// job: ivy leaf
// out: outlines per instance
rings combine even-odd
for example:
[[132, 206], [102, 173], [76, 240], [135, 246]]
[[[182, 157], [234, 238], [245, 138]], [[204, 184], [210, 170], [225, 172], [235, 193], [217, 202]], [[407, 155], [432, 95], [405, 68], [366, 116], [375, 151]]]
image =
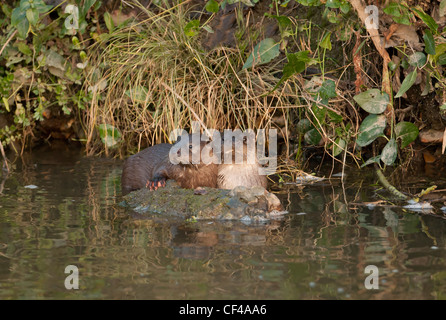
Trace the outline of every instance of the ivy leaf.
[[330, 79], [326, 79], [322, 84], [318, 92], [320, 96], [323, 100], [327, 100], [332, 98], [337, 97], [336, 90], [336, 85], [334, 81]]
[[392, 140], [391, 138], [383, 149], [381, 155], [381, 160], [387, 165], [392, 165], [395, 161], [397, 157], [397, 152], [398, 150], [396, 140], [392, 138]]
[[206, 3], [205, 8], [208, 12], [214, 13], [217, 13], [219, 10], [219, 3], [217, 1], [213, 0], [210, 0]]
[[318, 130], [314, 128], [312, 129], [311, 129], [305, 133], [304, 138], [305, 142], [310, 145], [319, 145], [320, 141], [321, 141], [322, 137]]
[[251, 67], [255, 64], [256, 65], [266, 64], [275, 58], [280, 54], [279, 45], [281, 44], [275, 42], [273, 38], [266, 38], [256, 45], [243, 66], [242, 69], [246, 69]]
[[359, 133], [356, 141], [359, 146], [363, 147], [368, 145], [374, 141], [378, 137], [382, 135], [386, 126], [386, 116], [382, 115], [371, 114], [365, 118], [361, 124], [359, 129]]
[[415, 52], [408, 57], [408, 61], [410, 65], [417, 67], [421, 67], [426, 63], [427, 59], [425, 54], [421, 52]]
[[267, 17], [276, 19], [281, 29], [284, 30], [284, 29], [292, 24], [291, 20], [286, 16], [272, 15], [268, 13], [265, 13], [265, 14]]
[[277, 87], [293, 75], [296, 74], [300, 73], [304, 71], [306, 67], [306, 62], [312, 60], [308, 57], [309, 51], [302, 51], [295, 53], [287, 54], [288, 63], [284, 66], [283, 70], [283, 74], [280, 80], [279, 81], [271, 91], [272, 92], [277, 89]]
[[305, 133], [314, 127], [312, 126], [311, 122], [308, 119], [304, 118], [305, 119], [301, 119], [297, 124], [296, 128], [299, 133]]
[[198, 34], [199, 32], [200, 21], [196, 19], [194, 20], [192, 20], [189, 22], [187, 24], [184, 28], [184, 31], [187, 37], [192, 37]]
[[419, 130], [417, 126], [414, 124], [410, 122], [400, 122], [396, 125], [395, 129], [396, 139], [401, 139], [401, 147], [402, 149], [406, 147], [411, 143], [417, 138], [419, 134]]
[[381, 159], [381, 155], [379, 155], [374, 157], [373, 157], [369, 159], [363, 164], [361, 165], [361, 169], [362, 168], [370, 164], [375, 163], [379, 163], [380, 159]]
[[374, 114], [379, 114], [383, 113], [386, 109], [390, 101], [389, 97], [387, 93], [383, 93], [378, 89], [371, 89], [354, 96], [353, 98], [358, 104], [360, 107], [369, 113]]
[[335, 157], [345, 150], [346, 145], [346, 141], [343, 139], [338, 137], [333, 145], [333, 156]]
[[398, 98], [402, 96], [406, 91], [410, 89], [415, 82], [417, 75], [417, 68], [410, 73], [408, 74], [402, 83], [400, 88], [398, 92], [395, 96], [395, 98]]

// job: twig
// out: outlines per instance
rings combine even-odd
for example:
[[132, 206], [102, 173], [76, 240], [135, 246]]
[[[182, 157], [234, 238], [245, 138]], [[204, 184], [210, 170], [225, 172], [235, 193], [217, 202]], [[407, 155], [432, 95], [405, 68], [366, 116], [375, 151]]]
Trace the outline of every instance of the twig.
[[12, 38], [14, 37], [17, 32], [17, 30], [15, 30], [7, 40], [0, 51], [0, 55], [1, 55], [3, 51]]
[[2, 143], [0, 141], [0, 151], [5, 162], [6, 169], [8, 173], [10, 172], [8, 164], [8, 161], [6, 157]]

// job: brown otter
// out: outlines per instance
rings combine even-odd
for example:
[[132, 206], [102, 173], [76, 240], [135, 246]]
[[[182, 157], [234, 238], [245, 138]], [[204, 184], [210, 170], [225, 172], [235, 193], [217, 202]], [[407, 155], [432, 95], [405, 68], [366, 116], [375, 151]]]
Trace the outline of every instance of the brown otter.
[[[204, 163], [201, 159], [201, 152], [208, 142], [200, 141], [200, 148], [193, 148], [191, 134], [186, 139], [182, 139], [173, 145], [164, 143], [147, 148], [129, 158], [124, 162], [121, 183], [123, 196], [132, 191], [147, 187], [151, 189], [155, 189], [165, 186], [166, 179], [174, 179], [183, 188], [187, 188], [208, 187], [217, 188], [217, 163], [216, 158], [212, 159], [212, 153], [210, 163]], [[180, 163], [176, 164], [172, 162], [168, 155], [173, 147], [178, 148], [177, 156], [181, 157], [181, 147], [186, 144], [189, 155], [184, 160], [188, 160], [187, 164]], [[195, 158], [198, 153], [199, 163], [193, 164]]]
[[[124, 163], [121, 182], [122, 190], [123, 195], [135, 190], [147, 187], [152, 190], [160, 187], [164, 187], [167, 179], [173, 179], [177, 181], [182, 188], [194, 189], [198, 187], [208, 187], [226, 189], [232, 189], [237, 186], [242, 186], [249, 187], [258, 186], [267, 187], [267, 180], [266, 175], [259, 174], [260, 165], [256, 159], [250, 162], [247, 161], [247, 153], [248, 147], [244, 139], [242, 152], [238, 149], [235, 143], [236, 139], [232, 137], [232, 144], [226, 151], [224, 148], [224, 140], [222, 143], [223, 154], [219, 152], [209, 152], [210, 157], [205, 164], [200, 157], [204, 148], [210, 145], [210, 142], [200, 141], [200, 148], [194, 151], [191, 134], [186, 139], [182, 139], [174, 145], [168, 144], [160, 144], [147, 148], [136, 154], [128, 158]], [[171, 161], [169, 154], [172, 148], [179, 149], [177, 154], [181, 157], [180, 148], [185, 142], [189, 151], [188, 160], [186, 164], [180, 163], [176, 164]], [[232, 155], [232, 163], [223, 163], [225, 160], [223, 155], [228, 153]], [[198, 164], [190, 164], [196, 155], [200, 160]], [[243, 161], [240, 163], [235, 160], [240, 160], [236, 154], [242, 154]]]
[[[225, 148], [226, 146], [224, 142], [222, 144], [223, 151], [222, 162], [218, 167], [218, 173], [217, 182], [218, 188], [225, 189], [232, 189], [238, 186], [244, 186], [249, 188], [255, 186], [260, 186], [266, 189], [267, 185], [267, 178], [265, 174], [261, 174], [261, 166], [258, 162], [254, 147], [255, 146], [249, 147], [248, 138], [247, 136], [243, 136], [239, 137], [232, 137], [232, 143], [229, 144], [230, 148]], [[249, 152], [253, 152], [249, 158]], [[231, 159], [231, 153], [232, 155], [232, 162]]]

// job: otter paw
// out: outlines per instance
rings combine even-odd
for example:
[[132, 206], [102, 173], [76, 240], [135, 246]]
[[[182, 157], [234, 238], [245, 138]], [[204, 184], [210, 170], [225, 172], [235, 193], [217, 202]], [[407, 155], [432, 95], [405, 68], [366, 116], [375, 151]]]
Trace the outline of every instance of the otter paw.
[[166, 185], [166, 179], [164, 178], [156, 178], [152, 180], [148, 180], [146, 184], [146, 188], [149, 188], [149, 190], [156, 190], [161, 187], [165, 187]]

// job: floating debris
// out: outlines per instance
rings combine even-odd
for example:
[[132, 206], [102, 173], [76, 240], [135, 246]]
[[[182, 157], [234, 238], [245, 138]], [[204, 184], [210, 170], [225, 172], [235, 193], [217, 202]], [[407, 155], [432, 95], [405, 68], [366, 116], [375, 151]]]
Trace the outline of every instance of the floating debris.
[[434, 208], [433, 207], [430, 203], [426, 202], [417, 202], [413, 200], [409, 200], [408, 202], [409, 204], [405, 206], [402, 207], [404, 208], [412, 211], [419, 212], [423, 212], [430, 211]]
[[35, 185], [27, 185], [25, 186], [24, 187], [24, 188], [31, 189], [36, 189], [39, 187]]
[[324, 180], [325, 178], [318, 177], [314, 175], [303, 173], [301, 175], [296, 178], [296, 183], [301, 184], [305, 184], [317, 182]]

